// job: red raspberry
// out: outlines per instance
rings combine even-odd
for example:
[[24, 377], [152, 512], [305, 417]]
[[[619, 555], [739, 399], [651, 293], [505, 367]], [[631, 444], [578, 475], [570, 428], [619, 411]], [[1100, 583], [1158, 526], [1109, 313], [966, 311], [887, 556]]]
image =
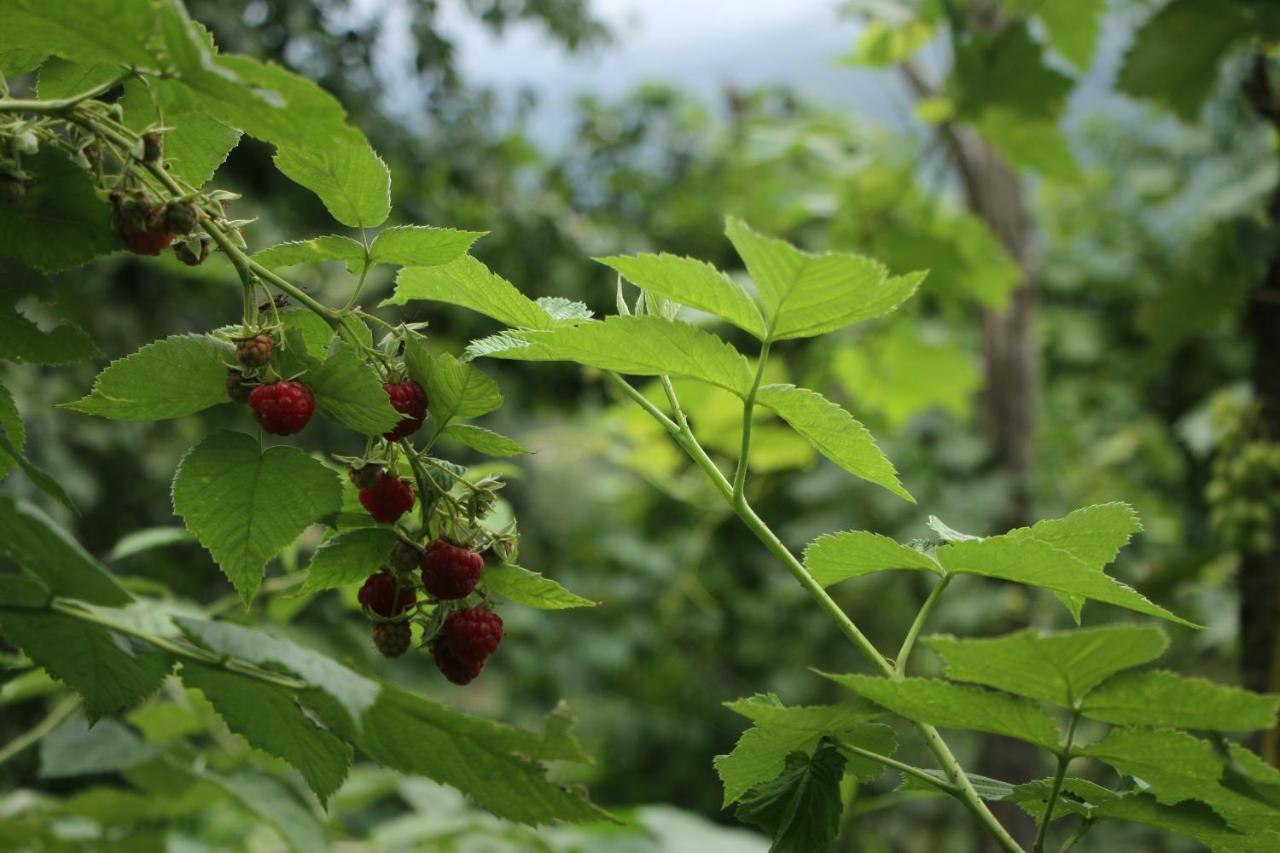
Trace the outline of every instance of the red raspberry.
[[477, 661], [467, 661], [458, 658], [450, 652], [445, 643], [438, 641], [432, 645], [432, 656], [439, 670], [451, 682], [457, 685], [466, 685], [480, 675], [485, 667], [484, 659]]
[[477, 584], [484, 566], [483, 558], [478, 554], [453, 544], [443, 539], [435, 539], [427, 545], [420, 562], [424, 587], [431, 595], [440, 600], [463, 599], [472, 592]]
[[405, 480], [383, 473], [372, 487], [359, 489], [358, 496], [361, 504], [377, 522], [387, 524], [394, 523], [414, 505], [415, 497], [412, 487]]
[[358, 600], [362, 607], [384, 618], [392, 618], [404, 612], [416, 603], [416, 592], [412, 589], [400, 588], [393, 577], [385, 572], [378, 571], [368, 576], [358, 593]]
[[491, 610], [481, 607], [474, 607], [457, 611], [449, 615], [443, 625], [441, 640], [451, 655], [462, 661], [482, 661], [496, 651], [503, 637], [503, 623], [500, 617]]
[[247, 367], [255, 367], [265, 365], [270, 359], [273, 346], [272, 336], [262, 333], [237, 342], [236, 347], [236, 357], [241, 364]]
[[297, 381], [279, 381], [256, 387], [249, 395], [249, 403], [257, 420], [266, 431], [278, 435], [289, 435], [304, 429], [315, 409], [315, 399], [309, 388]]
[[384, 657], [395, 658], [402, 656], [409, 649], [412, 634], [410, 624], [406, 622], [386, 622], [374, 624], [372, 630], [372, 637], [375, 646]]
[[416, 432], [423, 424], [426, 418], [428, 401], [425, 392], [418, 383], [410, 381], [395, 383], [384, 383], [384, 387], [393, 408], [405, 416], [394, 429], [384, 434], [384, 438], [390, 441], [398, 441]]

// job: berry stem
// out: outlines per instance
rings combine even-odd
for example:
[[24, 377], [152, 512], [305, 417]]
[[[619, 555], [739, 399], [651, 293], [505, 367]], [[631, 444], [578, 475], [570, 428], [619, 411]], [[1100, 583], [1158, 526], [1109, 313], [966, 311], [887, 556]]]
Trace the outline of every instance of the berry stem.
[[1074, 757], [1071, 750], [1077, 725], [1080, 715], [1079, 710], [1073, 710], [1062, 749], [1058, 755], [1058, 766], [1046, 802], [1045, 808], [1035, 840], [1033, 849], [1034, 853], [1044, 853], [1048, 830], [1054, 809], [1062, 787], [1068, 767]]
[[733, 497], [736, 502], [743, 494], [748, 467], [752, 433], [754, 407], [769, 355], [771, 343], [767, 338], [762, 345], [758, 360], [757, 367], [750, 390], [744, 400], [741, 433], [742, 439], [733, 484]]
[[947, 575], [932, 589], [912, 623], [895, 660], [895, 669], [896, 677], [905, 677], [907, 663], [922, 630], [932, 612], [952, 579], [952, 575]]

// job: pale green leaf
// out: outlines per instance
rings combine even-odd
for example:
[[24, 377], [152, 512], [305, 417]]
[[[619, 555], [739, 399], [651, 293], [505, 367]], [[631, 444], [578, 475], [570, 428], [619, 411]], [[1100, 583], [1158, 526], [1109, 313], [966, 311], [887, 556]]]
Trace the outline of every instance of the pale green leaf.
[[348, 237], [336, 235], [328, 235], [305, 240], [281, 243], [259, 251], [253, 254], [253, 259], [264, 266], [272, 269], [337, 260], [362, 262], [365, 254], [364, 246], [359, 242]]
[[1070, 147], [1067, 137], [1055, 120], [1029, 118], [1008, 108], [992, 106], [984, 110], [974, 123], [975, 129], [996, 151], [1015, 167], [1036, 172], [1047, 178], [1063, 183], [1075, 183], [1080, 181], [1082, 174]]
[[553, 610], [583, 607], [594, 607], [598, 603], [572, 593], [555, 581], [540, 574], [512, 564], [487, 565], [482, 574], [482, 580], [487, 589], [519, 604], [538, 609]]
[[684, 305], [710, 313], [727, 321], [761, 339], [765, 337], [764, 321], [757, 306], [739, 284], [709, 264], [696, 260], [668, 254], [643, 255], [596, 258], [596, 260], [615, 270], [632, 283], [648, 292], [660, 295]]
[[511, 438], [475, 425], [458, 423], [447, 426], [441, 433], [442, 437], [454, 440], [477, 452], [494, 457], [511, 457], [531, 453], [532, 451]]
[[1185, 677], [1173, 672], [1158, 670], [1119, 675], [1108, 680], [1085, 697], [1080, 710], [1085, 716], [1115, 724], [1246, 732], [1270, 728], [1277, 724], [1277, 713], [1280, 708], [1280, 694], [1260, 694], [1198, 678]]
[[152, 760], [159, 753], [156, 748], [142, 739], [135, 731], [113, 719], [98, 720], [91, 728], [78, 715], [69, 719], [47, 735], [40, 743], [40, 778], [53, 779], [111, 773]]
[[339, 587], [364, 579], [378, 570], [387, 560], [398, 539], [394, 532], [389, 527], [368, 527], [347, 531], [329, 539], [317, 549], [310, 563], [306, 580], [298, 595], [304, 595]]
[[186, 454], [178, 466], [173, 485], [173, 508], [212, 556], [247, 606], [261, 583], [266, 563], [314, 522], [341, 508], [341, 486], [336, 472], [294, 447], [280, 446], [261, 451], [257, 441], [242, 433], [223, 431], [212, 434]]
[[1087, 69], [1093, 56], [1102, 27], [1102, 21], [1106, 6], [1106, 0], [1042, 0], [1035, 8], [1035, 13], [1044, 27], [1054, 48], [1080, 70]]
[[324, 828], [315, 814], [281, 781], [265, 772], [249, 768], [240, 768], [225, 774], [206, 770], [198, 776], [213, 783], [268, 825], [274, 828], [294, 853], [310, 853], [330, 848]]
[[845, 757], [832, 747], [824, 746], [810, 756], [800, 752], [787, 757], [785, 769], [777, 778], [754, 789], [744, 797], [735, 813], [739, 820], [759, 826], [772, 838], [770, 853], [808, 853], [822, 849], [839, 835], [843, 805], [839, 784], [844, 773]]
[[567, 323], [589, 320], [593, 318], [593, 313], [584, 303], [561, 297], [546, 296], [535, 299], [535, 303], [546, 312], [556, 324]]
[[182, 527], [170, 526], [156, 526], [128, 533], [119, 539], [104, 559], [110, 562], [115, 562], [145, 552], [178, 544], [183, 544], [195, 541], [191, 533]]
[[854, 475], [880, 486], [909, 501], [915, 500], [900, 484], [895, 468], [879, 448], [870, 433], [843, 408], [814, 391], [790, 385], [766, 385], [758, 389], [757, 401], [777, 414], [827, 458]]
[[465, 254], [474, 242], [485, 233], [426, 226], [397, 226], [384, 229], [378, 233], [370, 248], [370, 256], [374, 262], [400, 265], [408, 267], [427, 267], [445, 264]]
[[430, 267], [405, 268], [397, 274], [395, 293], [382, 305], [402, 305], [412, 300], [431, 300], [461, 306], [485, 315], [513, 328], [547, 329], [556, 325], [547, 311], [473, 257], [464, 255], [448, 263]]
[[382, 382], [374, 368], [361, 357], [351, 345], [344, 343], [319, 365], [307, 373], [302, 381], [313, 391], [317, 408], [323, 413], [350, 428], [365, 435], [380, 435], [393, 429], [401, 419], [401, 414], [392, 407]]
[[428, 398], [431, 417], [439, 424], [448, 424], [451, 420], [472, 418], [488, 413], [500, 407], [503, 399], [500, 389], [494, 380], [470, 364], [459, 361], [451, 355], [444, 353], [434, 359], [425, 390]]
[[6, 3], [5, 25], [0, 31], [0, 50], [37, 45], [46, 53], [83, 63], [97, 62], [139, 66], [146, 68], [155, 67], [156, 60], [147, 46], [155, 28], [155, 7], [149, 0], [96, 0], [89, 11], [82, 0], [24, 0], [16, 3]]
[[40, 580], [52, 594], [100, 605], [114, 606], [127, 604], [133, 599], [100, 564], [70, 535], [36, 507], [9, 495], [0, 495], [0, 553]]
[[148, 344], [130, 356], [114, 361], [99, 374], [89, 395], [77, 401], [61, 404], [62, 408], [119, 420], [159, 420], [192, 414], [229, 400], [226, 389], [227, 364], [233, 359], [230, 345], [207, 336], [186, 334], [173, 336]]
[[847, 579], [887, 570], [902, 569], [922, 570], [942, 574], [942, 568], [927, 554], [896, 542], [888, 537], [866, 531], [844, 531], [819, 537], [805, 549], [805, 564], [812, 576], [825, 587]]
[[274, 161], [278, 169], [292, 180], [316, 193], [335, 220], [349, 227], [373, 227], [384, 223], [390, 211], [390, 178], [387, 166], [378, 156], [360, 131], [348, 127], [320, 145], [312, 144], [305, 147], [283, 144], [279, 145]]

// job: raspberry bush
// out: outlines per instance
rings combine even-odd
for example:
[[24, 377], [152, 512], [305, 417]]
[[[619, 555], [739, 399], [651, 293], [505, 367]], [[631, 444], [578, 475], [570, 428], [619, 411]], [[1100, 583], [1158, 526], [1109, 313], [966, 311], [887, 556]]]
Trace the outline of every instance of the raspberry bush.
[[[115, 1], [100, 31], [86, 32], [69, 0], [6, 7], [0, 49], [6, 75], [41, 70], [40, 97], [0, 97], [1, 253], [40, 273], [55, 273], [117, 250], [199, 265], [218, 255], [241, 296], [204, 334], [176, 333], [109, 364], [69, 412], [122, 421], [160, 421], [234, 404], [236, 426], [200, 438], [173, 476], [172, 506], [247, 607], [264, 587], [264, 568], [308, 530], [323, 530], [301, 592], [350, 591], [382, 656], [429, 655], [443, 678], [457, 686], [475, 682], [504, 641], [503, 609], [512, 604], [548, 610], [593, 604], [519, 564], [518, 524], [499, 512], [501, 482], [438, 455], [441, 437], [498, 458], [524, 452], [515, 441], [471, 423], [503, 404], [497, 384], [474, 364], [482, 358], [579, 363], [656, 422], [729, 512], [778, 562], [861, 656], [868, 673], [813, 673], [847, 692], [838, 705], [794, 707], [767, 693], [727, 703], [751, 723], [731, 753], [714, 759], [727, 807], [771, 836], [775, 851], [820, 850], [839, 830], [846, 787], [899, 773], [905, 794], [953, 798], [1002, 851], [1022, 850], [991, 808], [997, 802], [1025, 809], [1038, 821], [1037, 852], [1057, 833], [1068, 850], [1104, 819], [1160, 826], [1225, 851], [1280, 848], [1277, 774], [1239, 743], [1239, 734], [1274, 726], [1280, 699], [1149, 668], [1170, 643], [1163, 624], [1197, 627], [1105, 573], [1141, 524], [1130, 506], [1109, 502], [984, 539], [932, 520], [933, 538], [906, 544], [857, 528], [819, 536], [798, 555], [758, 514], [750, 501], [752, 437], [761, 420], [792, 431], [838, 467], [904, 501], [914, 499], [865, 426], [819, 391], [766, 379], [771, 351], [884, 316], [916, 294], [925, 272], [891, 272], [873, 259], [846, 253], [809, 254], [729, 217], [725, 233], [749, 274], [752, 289], [700, 261], [663, 254], [600, 258], [618, 276], [617, 315], [597, 319], [578, 302], [532, 299], [467, 253], [480, 234], [438, 226], [389, 225], [389, 171], [330, 95], [276, 66], [218, 52], [177, 0]], [[0, 551], [25, 573], [0, 575], [0, 633], [68, 693], [64, 718], [81, 706], [101, 737], [138, 738], [117, 720], [177, 678], [251, 746], [292, 766], [322, 805], [342, 786], [356, 752], [385, 767], [454, 786], [495, 816], [523, 824], [613, 820], [580, 791], [549, 779], [546, 762], [588, 762], [559, 710], [538, 733], [463, 714], [368, 676], [316, 651], [208, 610], [193, 613], [119, 581], [31, 503], [0, 496]], [[137, 797], [178, 788], [200, 801], [213, 790], [257, 811], [296, 850], [322, 849], [321, 823], [283, 777], [248, 761], [232, 767], [183, 734], [145, 744], [135, 765], [115, 764]], [[242, 134], [272, 145], [278, 171], [315, 194], [344, 232], [258, 248], [250, 221], [236, 218], [236, 196], [207, 184]], [[1150, 619], [978, 639], [924, 634], [947, 589], [973, 575], [1049, 591], [1075, 620], [1105, 605]], [[844, 613], [827, 588], [885, 570], [914, 571], [932, 584], [908, 633], [891, 647], [879, 645]], [[458, 357], [435, 346], [422, 325], [391, 322], [361, 305], [363, 283], [378, 264], [399, 267], [390, 308], [415, 300], [463, 305], [497, 324]], [[939, 730], [982, 731], [1016, 739], [1044, 752], [1054, 770], [1043, 778], [1000, 780], [967, 774]], [[675, 381], [713, 386], [741, 403], [740, 446], [713, 456], [689, 420]], [[352, 272], [346, 301], [327, 306], [291, 280], [293, 267], [334, 261]], [[27, 361], [66, 363], [98, 354], [79, 329], [54, 337], [17, 322], [13, 333], [53, 351]], [[53, 500], [73, 505], [64, 489], [23, 455], [7, 410], [0, 450]], [[317, 416], [364, 439], [363, 453], [338, 456], [307, 426]], [[684, 307], [718, 318], [755, 343], [747, 355], [707, 326], [681, 320]], [[945, 661], [946, 679], [916, 676], [912, 654], [925, 645]], [[895, 759], [900, 734], [918, 739], [934, 766]]]

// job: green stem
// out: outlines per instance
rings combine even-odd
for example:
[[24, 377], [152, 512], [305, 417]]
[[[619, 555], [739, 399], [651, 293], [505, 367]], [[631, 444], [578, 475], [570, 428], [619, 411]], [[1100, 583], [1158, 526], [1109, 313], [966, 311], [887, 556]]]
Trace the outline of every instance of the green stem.
[[61, 113], [73, 108], [82, 102], [99, 96], [106, 93], [132, 76], [134, 72], [128, 72], [109, 81], [100, 84], [78, 94], [58, 99], [0, 99], [0, 112], [22, 112], [42, 114]]
[[1058, 853], [1068, 853], [1092, 828], [1097, 821], [1091, 818], [1085, 818], [1077, 828], [1064, 842]]
[[850, 753], [866, 758], [919, 780], [949, 795], [963, 800], [959, 788], [934, 776], [922, 769], [842, 741], [840, 745], [841, 750]]
[[65, 698], [57, 704], [33, 727], [0, 748], [0, 766], [40, 740], [55, 728], [79, 706], [81, 700], [77, 694]]
[[1033, 848], [1034, 853], [1044, 853], [1048, 830], [1056, 803], [1062, 787], [1068, 767], [1073, 758], [1071, 749], [1077, 724], [1080, 716], [1079, 711], [1073, 711], [1069, 724], [1063, 747], [1058, 756], [1058, 767], [1047, 798], [1045, 807], [1034, 843]]
[[752, 433], [753, 415], [756, 399], [768, 358], [771, 344], [767, 339], [762, 345], [752, 385], [744, 401], [743, 408], [742, 439], [733, 484], [733, 496], [736, 501], [743, 493], [748, 466]]
[[900, 678], [905, 676], [907, 663], [922, 630], [927, 621], [950, 582], [952, 576], [948, 575], [943, 577], [929, 594], [909, 629], [895, 661], [895, 675]]

